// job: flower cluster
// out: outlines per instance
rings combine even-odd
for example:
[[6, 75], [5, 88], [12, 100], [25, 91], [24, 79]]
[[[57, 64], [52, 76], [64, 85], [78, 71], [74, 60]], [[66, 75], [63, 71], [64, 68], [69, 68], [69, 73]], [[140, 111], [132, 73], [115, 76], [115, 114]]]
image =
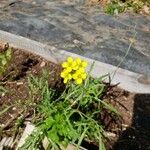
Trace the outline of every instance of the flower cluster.
[[68, 57], [67, 61], [62, 63], [63, 71], [61, 72], [61, 76], [64, 80], [64, 83], [66, 83], [70, 81], [71, 80], [75, 80], [76, 84], [80, 84], [84, 81], [82, 80], [85, 80], [87, 75], [85, 71], [85, 67], [86, 68], [88, 64], [87, 62], [82, 60], [79, 58], [73, 59], [72, 57]]

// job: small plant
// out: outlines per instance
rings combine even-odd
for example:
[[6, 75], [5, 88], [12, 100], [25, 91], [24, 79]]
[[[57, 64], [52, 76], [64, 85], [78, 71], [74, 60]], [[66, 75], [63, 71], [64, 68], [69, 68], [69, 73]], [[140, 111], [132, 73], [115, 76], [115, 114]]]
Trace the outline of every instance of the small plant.
[[[8, 46], [10, 45], [6, 44], [4, 49], [1, 53], [0, 51], [0, 77], [6, 72], [8, 65], [12, 57], [12, 49]], [[0, 95], [4, 94], [8, 92], [7, 88], [6, 90], [1, 84], [0, 87]]]
[[131, 10], [135, 12], [139, 12], [137, 11], [141, 10], [144, 5], [145, 4], [141, 1], [137, 0], [131, 0], [126, 2], [126, 6], [127, 10]]
[[4, 74], [2, 73], [6, 73], [5, 72], [12, 57], [12, 50], [8, 45], [8, 49], [7, 47], [3, 52], [0, 53], [0, 76]]
[[0, 85], [0, 95], [6, 94], [8, 91], [8, 90], [4, 88], [4, 87]]
[[[42, 140], [46, 137], [49, 142], [47, 149], [59, 150], [63, 148], [66, 148], [69, 143], [74, 143], [78, 150], [83, 140], [93, 141], [99, 145], [99, 150], [105, 150], [105, 132], [101, 122], [98, 118], [100, 118], [101, 112], [105, 109], [116, 115], [118, 115], [117, 111], [111, 105], [100, 99], [100, 97], [107, 88], [103, 82], [107, 75], [99, 78], [94, 79], [90, 77], [91, 69], [87, 74], [85, 71], [85, 67], [87, 66], [87, 62], [82, 60], [79, 58], [73, 60], [73, 58], [69, 57], [66, 62], [63, 63], [62, 66], [64, 68], [61, 74], [62, 78], [64, 78], [64, 83], [66, 84], [66, 88], [58, 97], [57, 91], [53, 90], [47, 86], [47, 82], [45, 80], [45, 85], [41, 86], [40, 90], [42, 95], [41, 96], [41, 102], [39, 105], [37, 110], [41, 117], [40, 121], [36, 121], [36, 128], [32, 134], [27, 138], [26, 142], [23, 146], [18, 149], [21, 150], [25, 150], [29, 148], [32, 149], [41, 149], [42, 143], [41, 145]], [[82, 69], [80, 76], [78, 77], [79, 73], [77, 72]], [[40, 81], [39, 79], [36, 83], [36, 85], [39, 85]], [[83, 74], [87, 76], [83, 78]], [[33, 86], [29, 86], [34, 90]]]
[[111, 1], [106, 5], [104, 9], [105, 9], [105, 12], [112, 15], [128, 11], [133, 10], [131, 11], [137, 12], [141, 10], [142, 8], [142, 7], [147, 3], [141, 0], [124, 0], [126, 1], [118, 0], [113, 0]]
[[[37, 106], [37, 105], [42, 97], [43, 96], [45, 95], [49, 88], [48, 87], [48, 82], [49, 72], [45, 70], [42, 70], [42, 72], [40, 76], [36, 77], [31, 74], [30, 73], [27, 79], [28, 81], [28, 87], [27, 85], [28, 93], [28, 98], [25, 100], [21, 100], [23, 99], [16, 100], [15, 106], [19, 107], [17, 108], [22, 108], [24, 111], [25, 112], [29, 110], [30, 109], [32, 109], [34, 112], [35, 113]], [[33, 119], [34, 121], [34, 118]]]
[[43, 70], [42, 73], [41, 77], [36, 77], [31, 74], [29, 75], [28, 80], [28, 85], [29, 95], [30, 99], [33, 99], [34, 101], [34, 99], [37, 95], [41, 95], [42, 91], [43, 93], [42, 89], [48, 88], [48, 84], [49, 72], [45, 70]]
[[125, 12], [125, 7], [124, 3], [122, 3], [117, 0], [114, 0], [112, 1], [105, 6], [105, 8], [104, 8], [106, 13], [112, 15], [120, 13]]

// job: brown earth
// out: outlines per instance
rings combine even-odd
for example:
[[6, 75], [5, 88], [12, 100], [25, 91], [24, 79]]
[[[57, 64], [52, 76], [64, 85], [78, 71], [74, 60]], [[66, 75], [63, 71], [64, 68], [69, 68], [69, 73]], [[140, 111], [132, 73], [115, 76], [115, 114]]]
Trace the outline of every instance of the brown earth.
[[[10, 107], [7, 111], [7, 112], [2, 115], [0, 115], [0, 125], [4, 131], [2, 136], [0, 133], [0, 140], [4, 135], [9, 136], [14, 136], [13, 127], [15, 123], [15, 120], [19, 117], [23, 117], [24, 119], [32, 115], [34, 110], [33, 106], [29, 104], [28, 108], [24, 109], [27, 111], [23, 111], [22, 108], [23, 106], [27, 105], [26, 102], [27, 104], [29, 100], [28, 81], [27, 79], [30, 73], [36, 76], [40, 76], [42, 74], [42, 70], [45, 69], [49, 71], [50, 73], [49, 83], [50, 87], [60, 89], [60, 85], [62, 88], [62, 82], [59, 75], [61, 68], [57, 65], [53, 63], [47, 61], [40, 57], [34, 55], [30, 53], [26, 53], [20, 50], [15, 49], [14, 48], [11, 62], [10, 62], [5, 74], [0, 78], [0, 86], [2, 86], [9, 91], [5, 95], [4, 93], [0, 95], [0, 112], [4, 110], [6, 107]], [[4, 51], [3, 50], [3, 46], [0, 47], [0, 52]], [[37, 104], [38, 102], [39, 98], [38, 100], [37, 98]]]

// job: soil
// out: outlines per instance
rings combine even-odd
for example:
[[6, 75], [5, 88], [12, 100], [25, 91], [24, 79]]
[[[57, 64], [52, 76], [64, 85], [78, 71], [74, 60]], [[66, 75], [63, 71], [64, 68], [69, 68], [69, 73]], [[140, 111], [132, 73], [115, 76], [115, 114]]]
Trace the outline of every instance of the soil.
[[[27, 121], [29, 121], [34, 113], [34, 108], [29, 106], [26, 110], [22, 109], [25, 103], [29, 98], [28, 86], [27, 79], [30, 73], [36, 76], [41, 75], [43, 69], [50, 70], [48, 71], [52, 73], [49, 79], [49, 86], [52, 88], [57, 89], [57, 91], [62, 92], [64, 86], [60, 77], [61, 67], [40, 57], [33, 54], [22, 51], [23, 50], [13, 49], [13, 58], [9, 64], [8, 68], [6, 72], [0, 79], [0, 84], [6, 89], [8, 89], [8, 93], [0, 95], [0, 114], [6, 107], [11, 106], [3, 115], [0, 115], [0, 127], [4, 130], [0, 132], [0, 140], [4, 137], [12, 137], [19, 140], [21, 134], [25, 127]], [[122, 150], [149, 150], [150, 148], [150, 94], [137, 94], [128, 92], [121, 89], [117, 86], [113, 86], [109, 85], [108, 88], [101, 98], [105, 100], [115, 107], [119, 111], [120, 117], [113, 116], [113, 115], [106, 111], [100, 116], [106, 131], [109, 138], [107, 142], [107, 149]], [[96, 150], [99, 148], [92, 143], [85, 141], [81, 145], [90, 150]], [[22, 125], [16, 129], [15, 123], [18, 118], [22, 118]], [[0, 44], [0, 52], [3, 52], [4, 48], [4, 45]], [[36, 104], [41, 100], [37, 98]], [[22, 105], [19, 105], [21, 101]]]
[[[3, 86], [8, 92], [4, 94], [4, 93], [0, 95], [0, 112], [4, 110], [6, 108], [10, 107], [7, 111], [7, 112], [2, 115], [0, 115], [0, 126], [3, 130], [2, 134], [0, 131], [0, 140], [5, 136], [9, 137], [10, 136], [14, 136], [12, 137], [20, 136], [16, 138], [18, 138], [21, 136], [17, 134], [17, 130], [22, 130], [18, 132], [22, 132], [23, 131], [25, 126], [24, 123], [21, 129], [16, 129], [15, 127], [16, 120], [21, 117], [25, 122], [25, 118], [30, 118], [34, 112], [34, 109], [32, 105], [27, 108], [22, 109], [26, 104], [29, 100], [28, 83], [28, 78], [30, 74], [35, 75], [33, 76], [38, 76], [42, 75], [42, 70], [47, 70], [50, 72], [49, 85], [52, 88], [56, 89], [61, 92], [63, 86], [62, 81], [59, 74], [60, 74], [61, 68], [60, 66], [53, 63], [49, 62], [38, 56], [36, 56], [30, 53], [27, 53], [17, 49], [13, 49], [13, 53], [11, 61], [8, 66], [6, 72], [0, 78], [0, 86]], [[0, 45], [0, 52], [2, 53], [4, 50], [4, 45]], [[36, 103], [38, 103], [38, 97]]]

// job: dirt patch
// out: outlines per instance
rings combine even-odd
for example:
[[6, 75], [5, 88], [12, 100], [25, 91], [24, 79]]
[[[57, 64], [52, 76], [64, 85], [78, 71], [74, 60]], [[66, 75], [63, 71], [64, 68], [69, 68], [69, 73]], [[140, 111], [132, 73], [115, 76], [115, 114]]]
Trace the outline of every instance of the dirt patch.
[[[4, 75], [0, 79], [0, 85], [4, 87], [8, 91], [0, 95], [0, 114], [4, 109], [8, 110], [0, 116], [0, 126], [4, 130], [0, 132], [0, 141], [4, 136], [10, 137], [19, 138], [21, 134], [24, 129], [26, 121], [31, 121], [34, 114], [34, 106], [29, 104], [24, 104], [29, 101], [28, 81], [28, 77], [31, 73], [35, 76], [39, 76], [42, 74], [42, 70], [45, 69], [50, 72], [49, 85], [52, 88], [57, 89], [57, 91], [62, 92], [64, 87], [62, 80], [60, 76], [61, 67], [40, 57], [17, 49], [13, 49], [13, 53], [11, 62], [10, 62], [7, 70]], [[104, 110], [103, 114], [100, 114], [100, 120], [105, 128], [107, 132], [109, 138], [107, 142], [107, 149], [120, 149], [124, 150], [135, 149], [133, 150], [139, 149], [143, 150], [150, 149], [150, 145], [149, 141], [150, 137], [150, 100], [150, 95], [143, 94], [136, 94], [128, 92], [118, 88], [117, 86], [110, 86], [109, 84], [108, 88], [101, 98], [105, 100], [115, 107], [118, 111], [121, 116], [117, 118], [110, 113]], [[83, 142], [81, 145], [90, 150], [99, 149], [95, 144], [88, 142]], [[18, 129], [16, 123], [19, 117], [20, 124]], [[3, 52], [4, 47], [1, 44], [0, 48], [0, 52]], [[35, 102], [36, 103], [40, 102], [40, 98], [38, 96]], [[25, 109], [23, 109], [23, 106], [29, 106]]]
[[[106, 144], [106, 149], [111, 150], [149, 150], [150, 148], [150, 141], [149, 143], [150, 135], [150, 94], [137, 94], [128, 92], [117, 87], [111, 87], [105, 94], [103, 98], [117, 109], [120, 115], [121, 116], [117, 118], [113, 116], [109, 112], [105, 111], [103, 113], [101, 116], [102, 121], [109, 138]], [[98, 147], [94, 144], [89, 143], [87, 142], [83, 142], [83, 146], [87, 148], [89, 150], [98, 150]]]
[[[40, 57], [34, 55], [30, 53], [27, 53], [17, 49], [13, 49], [13, 52], [11, 61], [4, 75], [1, 77], [0, 82], [0, 86], [4, 86], [2, 87], [8, 92], [0, 94], [0, 111], [2, 111], [8, 108], [7, 112], [0, 116], [0, 124], [2, 128], [4, 131], [2, 135], [0, 133], [0, 137], [7, 136], [13, 136], [15, 133], [11, 130], [14, 125], [16, 120], [20, 117], [23, 116], [23, 118], [31, 116], [33, 113], [33, 109], [29, 107], [25, 110], [27, 111], [22, 111], [21, 107], [25, 105], [25, 103], [29, 101], [28, 79], [28, 78], [30, 74], [31, 74], [35, 76], [39, 76], [42, 74], [42, 70], [48, 70], [50, 74], [49, 82], [49, 86], [53, 88], [57, 88], [59, 90], [62, 85], [62, 81], [59, 75], [60, 73], [61, 67], [53, 63], [47, 61]], [[0, 52], [4, 51], [3, 50], [3, 46], [0, 47]], [[37, 104], [39, 99], [38, 100], [37, 98]]]

